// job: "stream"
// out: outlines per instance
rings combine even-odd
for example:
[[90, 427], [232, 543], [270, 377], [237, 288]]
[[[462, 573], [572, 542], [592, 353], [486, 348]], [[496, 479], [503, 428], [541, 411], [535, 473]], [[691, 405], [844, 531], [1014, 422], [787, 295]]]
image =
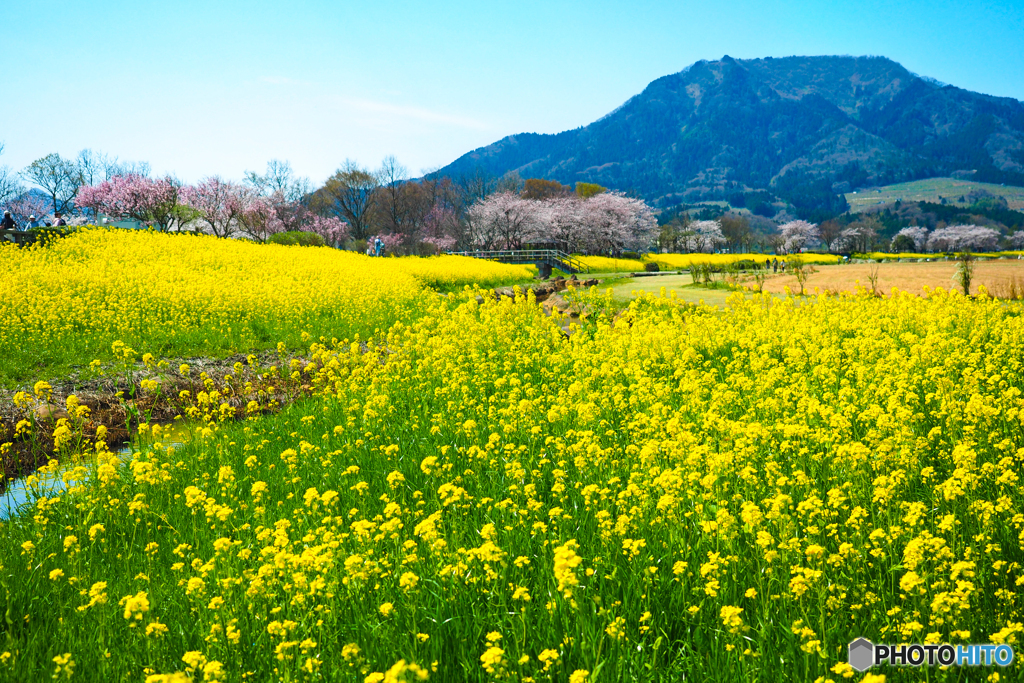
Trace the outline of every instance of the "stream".
[[[31, 473], [8, 483], [6, 490], [0, 496], [0, 520], [8, 520], [35, 505], [36, 501], [43, 497], [51, 498], [66, 492], [69, 488], [63, 477], [67, 471], [83, 464], [82, 462], [63, 463], [55, 473]], [[158, 442], [166, 448], [179, 448], [190, 440], [190, 425], [180, 424], [162, 425], [163, 433]], [[117, 451], [122, 466], [131, 460], [133, 453], [139, 450], [136, 444], [128, 444]], [[88, 478], [94, 475], [95, 463], [94, 463], [86, 466], [89, 470]], [[153, 445], [147, 445], [142, 450], [151, 449]], [[28, 481], [34, 477], [35, 481], [30, 485]], [[76, 487], [82, 482], [75, 482]]]

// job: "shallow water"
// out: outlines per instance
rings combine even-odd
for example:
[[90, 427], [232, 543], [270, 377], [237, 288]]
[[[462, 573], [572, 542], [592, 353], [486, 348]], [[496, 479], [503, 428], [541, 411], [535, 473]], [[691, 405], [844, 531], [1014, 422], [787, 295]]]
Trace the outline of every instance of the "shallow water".
[[[64, 473], [84, 463], [89, 471], [89, 476], [94, 475], [95, 463], [87, 463], [79, 462], [62, 464], [56, 472], [43, 474], [37, 473], [21, 477], [8, 483], [6, 490], [0, 496], [0, 520], [7, 520], [34, 506], [41, 497], [52, 498], [67, 491], [69, 487], [64, 480]], [[165, 448], [179, 448], [190, 440], [190, 431], [187, 424], [162, 425], [163, 433], [158, 441], [141, 449], [134, 445], [127, 445], [117, 451], [122, 465], [130, 461], [135, 451], [152, 449], [157, 442]], [[33, 476], [35, 480], [30, 487], [29, 481]], [[83, 482], [74, 482], [75, 487]]]

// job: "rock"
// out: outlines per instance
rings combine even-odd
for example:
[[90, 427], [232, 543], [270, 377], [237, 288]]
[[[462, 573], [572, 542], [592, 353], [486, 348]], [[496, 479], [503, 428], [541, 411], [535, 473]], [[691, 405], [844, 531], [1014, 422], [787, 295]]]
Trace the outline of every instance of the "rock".
[[36, 409], [35, 413], [37, 419], [44, 421], [55, 421], [64, 418], [66, 419], [70, 417], [67, 412], [59, 407], [48, 405], [44, 405]]
[[595, 286], [599, 284], [599, 281], [596, 279], [588, 279], [581, 284], [586, 287]]

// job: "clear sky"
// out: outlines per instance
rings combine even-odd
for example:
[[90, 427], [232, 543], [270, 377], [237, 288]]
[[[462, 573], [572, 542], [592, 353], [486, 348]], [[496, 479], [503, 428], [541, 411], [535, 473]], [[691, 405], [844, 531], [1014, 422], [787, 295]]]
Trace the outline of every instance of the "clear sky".
[[85, 148], [151, 164], [155, 173], [172, 173], [190, 183], [213, 173], [238, 181], [246, 170], [263, 170], [269, 159], [289, 160], [298, 173], [320, 183], [348, 157], [374, 168], [385, 155], [394, 155], [413, 175], [447, 164], [464, 153], [516, 132], [552, 133], [585, 125], [613, 110], [652, 81], [701, 59], [830, 54], [885, 55], [917, 73], [972, 90], [1024, 100], [1024, 0], [1003, 2], [796, 0], [757, 3], [751, 0], [590, 2], [477, 0], [462, 2], [232, 1], [0, 0], [0, 141], [7, 145], [0, 162], [17, 169], [52, 151], [70, 157]]

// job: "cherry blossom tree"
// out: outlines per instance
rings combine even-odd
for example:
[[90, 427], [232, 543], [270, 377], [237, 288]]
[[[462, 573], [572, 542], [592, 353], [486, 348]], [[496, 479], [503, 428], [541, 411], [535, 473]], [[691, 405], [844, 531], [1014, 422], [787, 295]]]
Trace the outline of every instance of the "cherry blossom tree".
[[41, 197], [33, 193], [25, 192], [15, 198], [8, 201], [0, 205], [0, 209], [11, 212], [13, 219], [24, 229], [31, 217], [41, 220], [46, 216], [50, 208], [48, 203]]
[[726, 239], [723, 234], [720, 222], [716, 220], [702, 220], [691, 222], [687, 227], [687, 233], [684, 237], [687, 247], [694, 252], [712, 253], [718, 245], [725, 243]]
[[250, 171], [245, 173], [245, 185], [255, 196], [264, 198], [272, 204], [276, 217], [283, 225], [285, 231], [306, 231], [313, 221], [313, 214], [307, 205], [312, 191], [312, 185], [308, 178], [296, 177], [289, 162], [275, 159], [268, 162], [266, 173], [262, 174]]
[[1009, 239], [1012, 249], [1017, 250], [1024, 250], [1024, 230], [1021, 230], [1014, 233]]
[[925, 227], [919, 226], [910, 226], [900, 230], [893, 238], [893, 245], [902, 236], [912, 241], [916, 250], [920, 252], [925, 250], [928, 240], [928, 231]]
[[286, 231], [284, 223], [280, 220], [274, 203], [271, 198], [260, 196], [248, 188], [240, 188], [237, 195], [237, 201], [240, 208], [236, 216], [237, 225], [245, 234], [257, 241], [266, 241], [271, 235]]
[[971, 224], [967, 225], [960, 224], [937, 229], [931, 233], [927, 241], [929, 251], [937, 252], [948, 251], [989, 251], [997, 249], [1001, 233], [994, 229]]
[[585, 248], [593, 252], [617, 254], [626, 249], [639, 251], [648, 249], [656, 236], [657, 222], [650, 208], [641, 200], [635, 199], [618, 192], [603, 192], [589, 198], [582, 203], [582, 219], [585, 226], [585, 231], [582, 242]]
[[118, 219], [128, 219], [151, 224], [163, 232], [188, 220], [192, 215], [181, 203], [181, 184], [169, 176], [155, 179], [136, 174], [120, 176], [115, 176], [96, 185], [84, 186], [79, 190], [77, 203], [81, 206]]
[[351, 233], [349, 224], [334, 216], [324, 217], [314, 214], [310, 214], [309, 220], [303, 224], [303, 230], [320, 235], [328, 245], [335, 247], [341, 246], [349, 237]]
[[783, 241], [783, 247], [787, 253], [799, 252], [803, 248], [808, 246], [819, 239], [817, 225], [804, 220], [794, 220], [786, 223], [780, 226], [779, 230]]
[[575, 253], [581, 250], [587, 238], [587, 225], [585, 221], [584, 201], [577, 196], [555, 197], [547, 202], [549, 211], [547, 219], [547, 230], [548, 240], [562, 244], [565, 251], [569, 253]]
[[507, 191], [493, 194], [477, 201], [469, 210], [473, 232], [473, 241], [480, 249], [518, 249], [526, 241], [543, 232], [543, 210], [540, 202], [522, 198], [518, 194]]
[[181, 199], [184, 204], [195, 211], [194, 231], [205, 230], [219, 237], [228, 237], [238, 229], [238, 218], [246, 211], [245, 190], [239, 185], [213, 176], [200, 181], [196, 186], [188, 186], [181, 189]]
[[421, 229], [417, 235], [420, 242], [426, 245], [435, 253], [440, 253], [452, 250], [458, 241], [457, 236], [459, 232], [458, 218], [452, 208], [437, 201], [423, 219]]

